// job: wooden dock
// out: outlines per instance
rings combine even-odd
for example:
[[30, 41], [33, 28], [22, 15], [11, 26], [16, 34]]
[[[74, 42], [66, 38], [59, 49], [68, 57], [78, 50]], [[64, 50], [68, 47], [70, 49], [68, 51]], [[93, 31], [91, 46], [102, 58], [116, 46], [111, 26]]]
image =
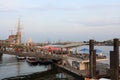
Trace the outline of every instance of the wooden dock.
[[[83, 78], [89, 77], [89, 75], [86, 70], [79, 70], [75, 68], [68, 65], [59, 65], [59, 64], [54, 64], [54, 66], [56, 66], [56, 68], [65, 71], [67, 73], [71, 75], [73, 75], [77, 77], [81, 80], [83, 79], [84, 80]], [[98, 79], [102, 77], [104, 77], [104, 78], [110, 78], [110, 75], [108, 75], [105, 67], [108, 67], [108, 65], [105, 64], [100, 64], [98, 66], [100, 65], [103, 66], [103, 67], [99, 67], [99, 71], [100, 71], [100, 73], [96, 75], [96, 77]], [[104, 68], [103, 67], [104, 67]]]

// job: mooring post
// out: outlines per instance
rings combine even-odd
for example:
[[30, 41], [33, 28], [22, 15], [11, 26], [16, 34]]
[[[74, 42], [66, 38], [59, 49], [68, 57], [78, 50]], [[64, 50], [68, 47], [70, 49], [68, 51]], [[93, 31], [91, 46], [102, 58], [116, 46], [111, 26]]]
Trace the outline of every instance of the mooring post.
[[[110, 74], [111, 80], [112, 80], [116, 79], [114, 78], [115, 76], [115, 71], [114, 73], [115, 69], [114, 71], [115, 66], [115, 62], [114, 51], [110, 51]], [[109, 73], [108, 72], [108, 74], [109, 74]]]
[[95, 78], [96, 76], [96, 51], [94, 49], [94, 40], [90, 40], [89, 45], [90, 52], [89, 50], [90, 53], [89, 58], [89, 64], [90, 62], [89, 66], [89, 70], [90, 74], [89, 73], [90, 77], [91, 78]]
[[96, 50], [94, 50], [93, 53], [93, 78], [96, 78]]
[[110, 73], [111, 79], [112, 80], [119, 80], [119, 40], [118, 39], [114, 39], [114, 48], [113, 49], [115, 50], [111, 51], [110, 52], [110, 67], [111, 75]]
[[114, 58], [115, 61], [114, 66], [115, 64], [114, 68], [115, 72], [115, 76], [114, 80], [119, 80], [119, 39], [114, 39], [114, 56], [115, 60]]

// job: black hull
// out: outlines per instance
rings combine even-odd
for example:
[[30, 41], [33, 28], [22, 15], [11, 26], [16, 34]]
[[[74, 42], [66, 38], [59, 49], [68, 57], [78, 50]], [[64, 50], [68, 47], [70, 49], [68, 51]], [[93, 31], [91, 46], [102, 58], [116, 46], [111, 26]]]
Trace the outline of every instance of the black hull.
[[50, 60], [39, 60], [39, 64], [42, 65], [48, 65], [54, 63]]
[[27, 61], [29, 65], [37, 65], [38, 63], [38, 61], [35, 57], [34, 59], [26, 58], [26, 62]]
[[27, 60], [28, 65], [33, 66], [39, 65], [38, 64], [38, 62], [28, 62]]

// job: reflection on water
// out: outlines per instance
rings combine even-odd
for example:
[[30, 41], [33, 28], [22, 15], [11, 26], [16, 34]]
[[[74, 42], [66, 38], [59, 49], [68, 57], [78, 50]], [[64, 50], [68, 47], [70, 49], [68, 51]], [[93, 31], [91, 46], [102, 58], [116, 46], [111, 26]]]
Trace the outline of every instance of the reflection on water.
[[[50, 69], [51, 69], [51, 67], [49, 64], [48, 66], [38, 65], [37, 66], [29, 65], [25, 60], [21, 61], [18, 61], [14, 55], [8, 55], [4, 54], [1, 58], [1, 62], [3, 63], [0, 63], [0, 80], [4, 78], [13, 77], [15, 76], [26, 75], [38, 72], [46, 71]], [[57, 72], [57, 69], [55, 72], [51, 71], [53, 72], [49, 72], [44, 75], [40, 76], [40, 78], [34, 80], [78, 80], [73, 77], [65, 73], [61, 72]]]
[[2, 56], [0, 56], [0, 64], [2, 64]]
[[13, 55], [8, 55], [4, 54], [1, 58], [0, 56], [0, 80], [7, 77], [11, 77], [16, 76], [29, 74], [37, 72], [40, 72], [48, 70], [48, 67], [42, 66], [43, 65], [39, 66], [40, 65], [36, 66], [30, 66], [25, 62], [27, 61], [17, 61], [16, 57]]
[[17, 64], [17, 68], [18, 72], [17, 70], [18, 74], [17, 72], [18, 76], [20, 75], [21, 67], [20, 63]]
[[65, 74], [63, 73], [58, 73], [57, 75], [56, 73], [56, 78], [61, 79], [66, 79], [67, 78]]

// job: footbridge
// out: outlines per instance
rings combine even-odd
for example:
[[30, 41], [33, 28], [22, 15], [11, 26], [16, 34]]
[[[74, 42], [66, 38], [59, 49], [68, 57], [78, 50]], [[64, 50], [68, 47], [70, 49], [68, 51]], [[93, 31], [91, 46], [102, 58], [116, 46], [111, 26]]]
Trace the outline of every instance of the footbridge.
[[[83, 43], [73, 43], [60, 46], [57, 47], [60, 48], [60, 50], [58, 51], [51, 51], [50, 53], [48, 49], [45, 49], [40, 46], [39, 47], [37, 46], [33, 46], [21, 45], [23, 44], [19, 45], [14, 45], [16, 44], [13, 45], [9, 43], [4, 42], [0, 42], [0, 53], [9, 54], [17, 55], [30, 56], [34, 56], [42, 58], [58, 58], [56, 59], [61, 58], [62, 59], [64, 55], [69, 54], [70, 50], [70, 48], [72, 48], [82, 46], [87, 44]], [[61, 50], [64, 48], [67, 50], [65, 51]]]

